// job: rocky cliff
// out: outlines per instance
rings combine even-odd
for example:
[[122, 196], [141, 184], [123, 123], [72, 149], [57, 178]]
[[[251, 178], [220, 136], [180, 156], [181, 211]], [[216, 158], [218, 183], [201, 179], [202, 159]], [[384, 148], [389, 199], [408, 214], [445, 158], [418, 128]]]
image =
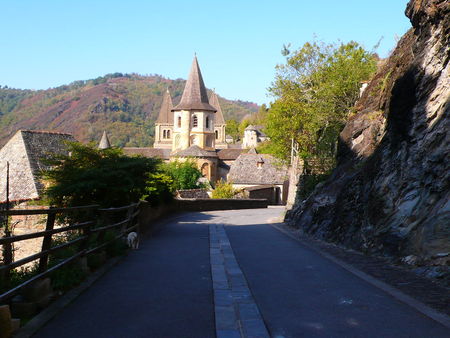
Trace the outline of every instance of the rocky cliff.
[[398, 258], [408, 264], [434, 266], [420, 269], [435, 275], [442, 275], [450, 263], [450, 91], [450, 3], [445, 0], [411, 0], [406, 9], [406, 15], [410, 18], [413, 27], [404, 35], [389, 58], [382, 61], [376, 74], [356, 104], [357, 113], [351, 117], [341, 134], [338, 156], [338, 165], [329, 180], [317, 187], [312, 195], [305, 201], [298, 201], [287, 215], [286, 219], [289, 224], [319, 238], [369, 253]]

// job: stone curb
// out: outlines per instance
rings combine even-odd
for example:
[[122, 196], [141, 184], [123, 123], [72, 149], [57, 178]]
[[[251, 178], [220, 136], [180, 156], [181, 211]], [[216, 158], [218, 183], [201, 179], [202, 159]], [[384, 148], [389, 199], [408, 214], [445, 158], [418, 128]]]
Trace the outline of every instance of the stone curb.
[[398, 300], [413, 308], [424, 315], [450, 329], [450, 317], [442, 313], [437, 311], [417, 300], [405, 294], [396, 288], [373, 277], [329, 254], [325, 252], [313, 245], [297, 237], [289, 231], [273, 223], [267, 223], [275, 229], [286, 235], [318, 253], [325, 258], [335, 263], [356, 276], [389, 294]]

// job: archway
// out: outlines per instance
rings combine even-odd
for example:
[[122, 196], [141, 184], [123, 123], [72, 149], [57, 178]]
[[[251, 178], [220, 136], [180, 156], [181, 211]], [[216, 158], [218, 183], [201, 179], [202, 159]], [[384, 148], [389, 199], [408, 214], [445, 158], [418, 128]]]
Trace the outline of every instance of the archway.
[[207, 163], [203, 163], [201, 167], [201, 170], [202, 176], [207, 178], [210, 179], [209, 170], [209, 164]]

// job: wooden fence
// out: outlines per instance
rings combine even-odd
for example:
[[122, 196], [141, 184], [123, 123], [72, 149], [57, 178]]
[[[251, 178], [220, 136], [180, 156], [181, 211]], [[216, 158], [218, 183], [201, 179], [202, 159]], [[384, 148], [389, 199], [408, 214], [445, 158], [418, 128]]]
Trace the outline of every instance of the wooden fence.
[[[0, 247], [3, 247], [3, 263], [0, 267], [0, 281], [8, 290], [0, 295], [0, 304], [4, 304], [12, 297], [31, 284], [79, 258], [86, 256], [100, 250], [127, 233], [133, 231], [138, 231], [139, 226], [138, 221], [139, 208], [138, 204], [132, 204], [127, 206], [116, 208], [100, 209], [98, 205], [68, 208], [53, 208], [34, 210], [0, 210], [0, 218], [18, 215], [36, 215], [40, 214], [47, 215], [46, 226], [45, 230], [37, 232], [15, 236], [7, 230], [3, 238], [0, 238]], [[43, 237], [41, 252], [29, 256], [14, 262], [12, 249], [13, 243]], [[23, 265], [38, 260], [37, 274], [19, 285], [9, 288], [11, 284], [11, 271]], [[78, 223], [55, 227], [56, 215], [69, 215], [76, 213], [91, 218]], [[49, 255], [68, 247], [77, 247], [76, 253], [59, 262], [53, 266], [49, 267]], [[64, 242], [55, 246], [53, 235], [67, 233], [77, 231], [78, 235], [75, 239]], [[115, 235], [111, 238], [105, 239], [105, 233], [112, 230]]]

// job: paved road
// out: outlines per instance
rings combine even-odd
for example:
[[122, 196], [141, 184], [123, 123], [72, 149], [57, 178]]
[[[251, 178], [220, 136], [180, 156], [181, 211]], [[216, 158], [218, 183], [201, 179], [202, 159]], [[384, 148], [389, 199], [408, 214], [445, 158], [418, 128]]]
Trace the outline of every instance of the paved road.
[[395, 299], [270, 226], [266, 223], [280, 215], [281, 208], [264, 209], [194, 213], [184, 214], [168, 223], [159, 234], [150, 240], [143, 241], [139, 250], [131, 252], [120, 264], [109, 272], [38, 332], [37, 337], [225, 337], [429, 337], [450, 337], [450, 330]]

